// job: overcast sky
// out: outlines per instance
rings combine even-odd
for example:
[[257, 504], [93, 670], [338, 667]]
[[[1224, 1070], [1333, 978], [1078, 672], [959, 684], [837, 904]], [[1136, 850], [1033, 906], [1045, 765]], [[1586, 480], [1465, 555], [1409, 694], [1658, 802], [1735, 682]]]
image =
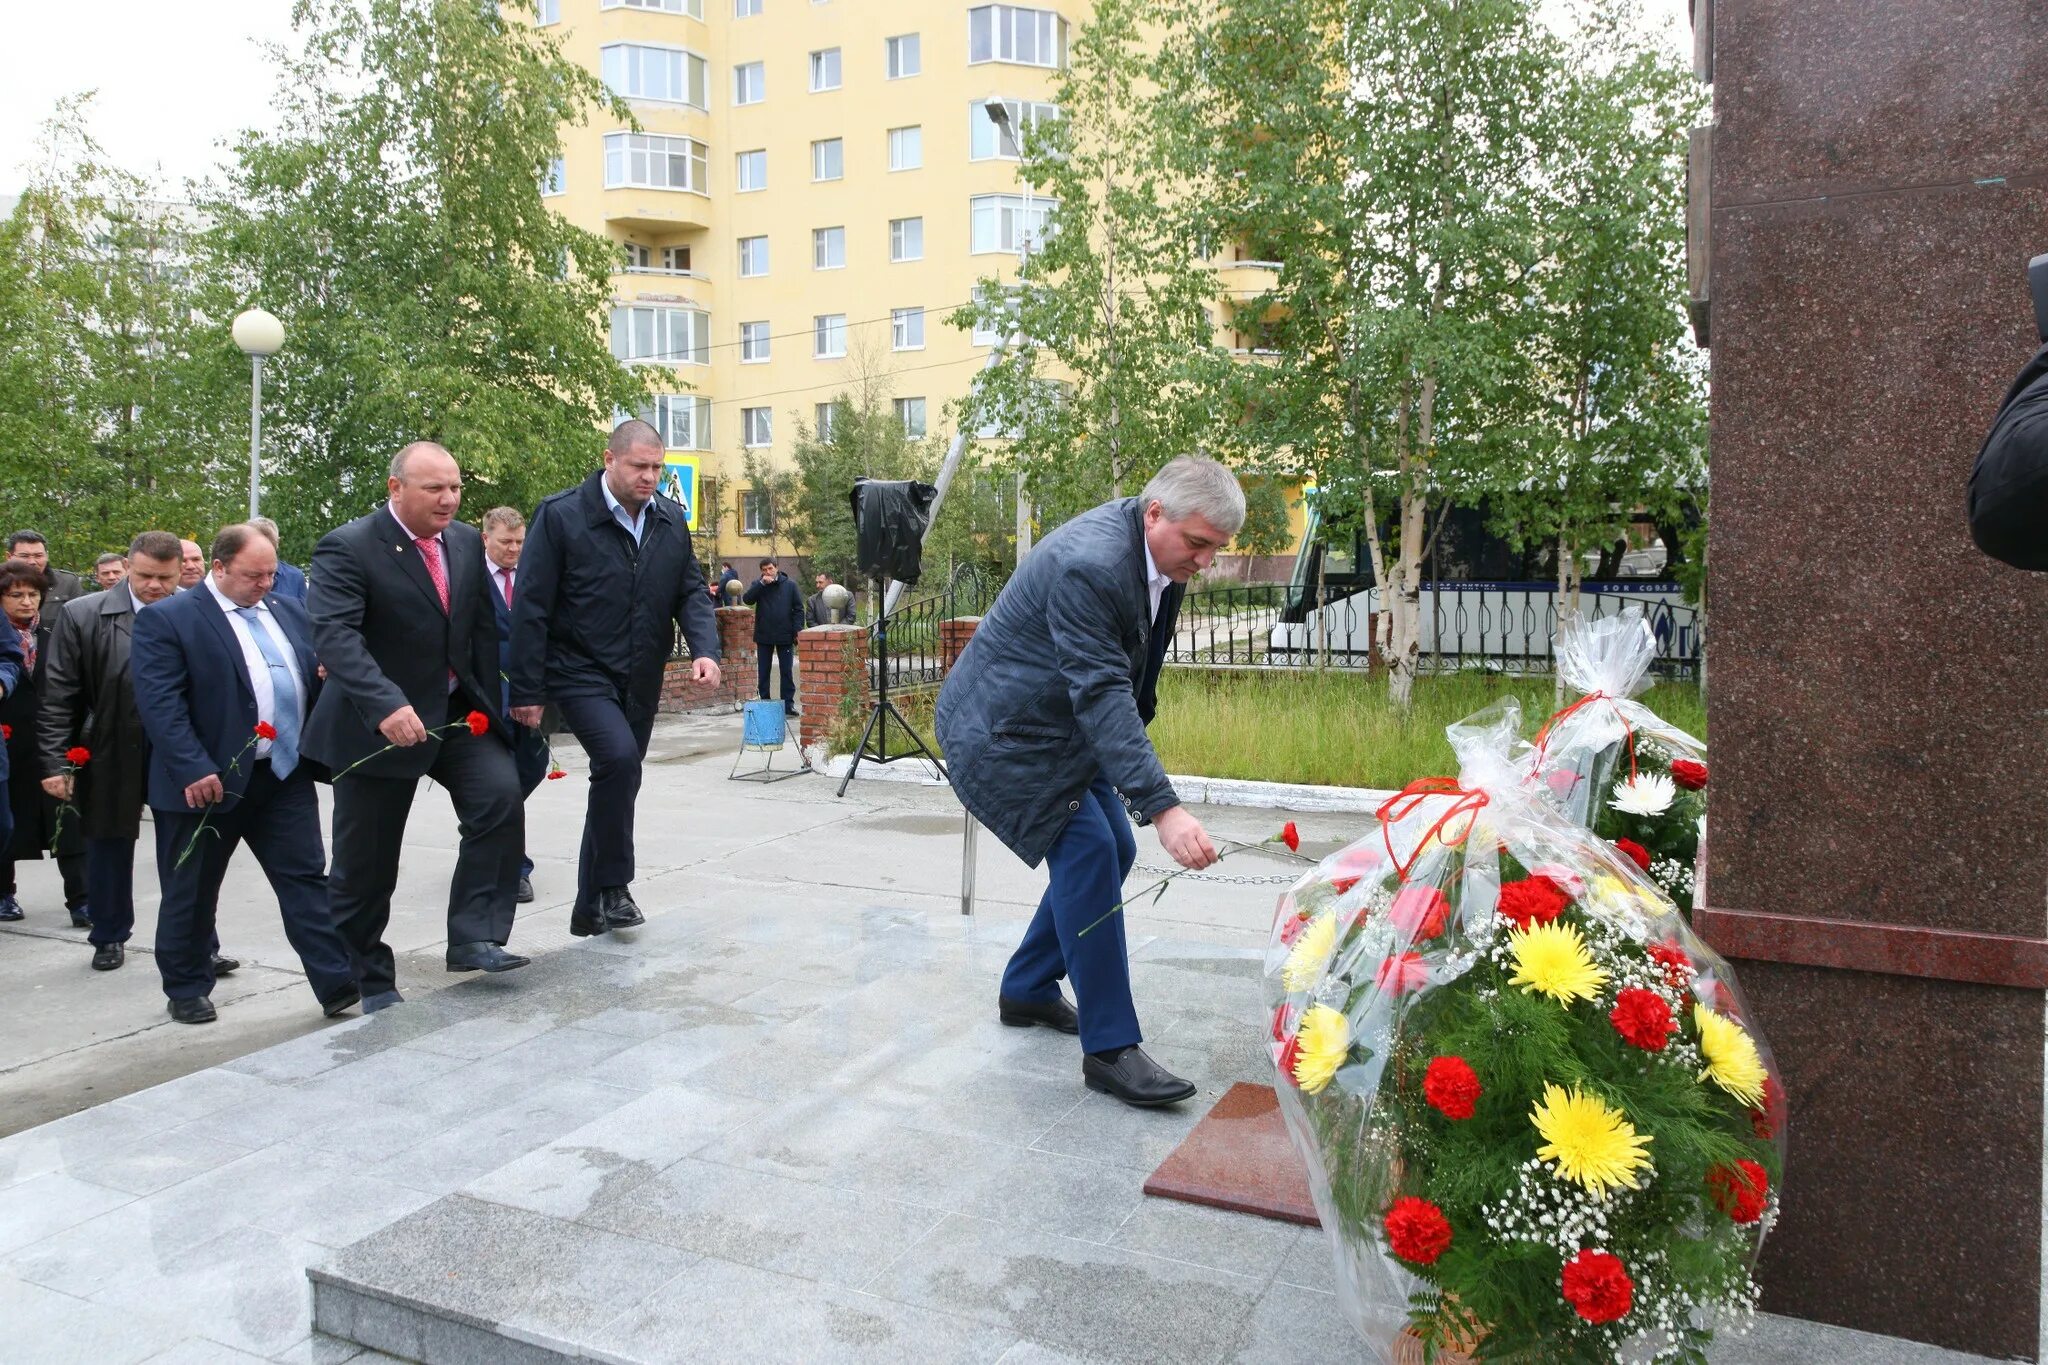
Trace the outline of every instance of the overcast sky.
[[[266, 125], [274, 77], [260, 44], [289, 38], [290, 0], [99, 0], [83, 5], [15, 2], [7, 5], [6, 40], [0, 44], [0, 195], [19, 192], [42, 124], [62, 96], [95, 88], [91, 129], [116, 163], [154, 179], [166, 197], [177, 197], [185, 179], [204, 175], [221, 156], [220, 144], [242, 129]], [[1673, 45], [1689, 52], [1686, 0], [1640, 0], [1652, 21], [1672, 34]]]

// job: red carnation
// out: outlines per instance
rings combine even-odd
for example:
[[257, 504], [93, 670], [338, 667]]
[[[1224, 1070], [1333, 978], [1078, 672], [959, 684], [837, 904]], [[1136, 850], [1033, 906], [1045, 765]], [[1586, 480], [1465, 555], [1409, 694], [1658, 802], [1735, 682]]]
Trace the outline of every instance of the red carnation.
[[1639, 869], [1648, 872], [1652, 856], [1645, 847], [1635, 841], [1625, 838], [1619, 838], [1614, 841], [1614, 846], [1623, 854], [1638, 865]]
[[490, 722], [488, 716], [480, 711], [472, 711], [467, 715], [466, 720], [467, 727], [473, 735], [481, 736], [487, 733], [490, 727]]
[[1470, 1119], [1475, 1111], [1476, 1100], [1484, 1093], [1475, 1072], [1463, 1058], [1456, 1056], [1439, 1056], [1432, 1059], [1426, 1070], [1423, 1086], [1424, 1095], [1428, 1103], [1452, 1120]]
[[1609, 1017], [1611, 1024], [1627, 1043], [1645, 1051], [1661, 1051], [1670, 1035], [1679, 1029], [1667, 1002], [1655, 992], [1637, 987], [1621, 990]]
[[567, 776], [566, 771], [559, 768], [556, 768], [549, 771], [546, 775], [547, 780], [554, 780], [563, 778]]
[[89, 749], [83, 746], [76, 746], [67, 749], [65, 756], [67, 763], [74, 767], [82, 766], [90, 761], [91, 753]]
[[1443, 893], [1434, 886], [1410, 885], [1402, 888], [1393, 898], [1388, 914], [1394, 926], [1415, 940], [1432, 938], [1442, 933], [1450, 913], [1450, 905]]
[[1290, 1035], [1280, 1048], [1276, 1058], [1276, 1066], [1281, 1075], [1291, 1084], [1295, 1084], [1295, 1067], [1300, 1047], [1299, 1035]]
[[1683, 987], [1695, 973], [1689, 954], [1677, 942], [1660, 942], [1646, 945], [1646, 953], [1662, 967], [1665, 980], [1674, 987]]
[[277, 731], [271, 723], [264, 721], [258, 721], [254, 727], [254, 733], [258, 739], [269, 741], [277, 739]]
[[1275, 1042], [1283, 1042], [1295, 1032], [1298, 1022], [1298, 1011], [1294, 1006], [1283, 1004], [1274, 1010], [1271, 1028], [1272, 1037]]
[[1306, 911], [1299, 911], [1282, 925], [1280, 937], [1283, 946], [1291, 946], [1311, 922], [1312, 916]]
[[1561, 1294], [1584, 1320], [1597, 1324], [1615, 1321], [1627, 1315], [1632, 1306], [1633, 1285], [1622, 1262], [1610, 1253], [1584, 1249], [1562, 1267]]
[[1534, 923], [1551, 923], [1570, 903], [1570, 897], [1557, 883], [1547, 876], [1533, 874], [1526, 878], [1501, 884], [1497, 906], [1500, 914], [1511, 920], [1520, 928], [1526, 930]]
[[0, 741], [11, 741], [13, 734], [13, 730], [11, 725], [0, 724]]
[[1768, 1140], [1774, 1137], [1785, 1115], [1785, 1096], [1782, 1086], [1775, 1076], [1767, 1073], [1763, 1086], [1762, 1106], [1749, 1111], [1753, 1130], [1759, 1139]]
[[1400, 1259], [1423, 1265], [1433, 1264], [1452, 1243], [1452, 1228], [1441, 1209], [1428, 1200], [1412, 1196], [1403, 1196], [1395, 1200], [1384, 1218], [1384, 1226], [1392, 1253]]
[[1757, 1221], [1762, 1215], [1767, 1205], [1768, 1179], [1765, 1169], [1753, 1160], [1740, 1159], [1732, 1165], [1718, 1165], [1708, 1172], [1706, 1182], [1714, 1203], [1736, 1223], [1745, 1225]]
[[1701, 790], [1707, 785], [1709, 778], [1709, 770], [1706, 764], [1689, 760], [1673, 760], [1670, 769], [1670, 774], [1675, 784], [1680, 788], [1691, 791]]
[[1300, 847], [1300, 836], [1295, 822], [1289, 821], [1284, 825], [1279, 838], [1291, 851], [1298, 852]]
[[1408, 993], [1421, 989], [1427, 982], [1427, 968], [1420, 953], [1409, 951], [1383, 959], [1376, 971], [1375, 984], [1381, 992]]

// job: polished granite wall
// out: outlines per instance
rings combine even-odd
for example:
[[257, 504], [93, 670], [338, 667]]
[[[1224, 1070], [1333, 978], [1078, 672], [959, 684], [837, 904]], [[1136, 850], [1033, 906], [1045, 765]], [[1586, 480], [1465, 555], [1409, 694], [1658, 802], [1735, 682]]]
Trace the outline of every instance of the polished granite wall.
[[2044, 985], [2048, 985], [2048, 582], [1983, 559], [1968, 541], [1963, 494], [1972, 457], [2004, 388], [2035, 347], [2023, 265], [2048, 247], [2048, 0], [1715, 0], [1709, 10], [1714, 88], [1710, 213], [1713, 499], [1709, 553], [1711, 789], [1707, 935], [1730, 951], [1785, 1071], [1793, 1108], [1783, 1216], [1760, 1265], [1767, 1309], [1999, 1356], [2034, 1358], [2041, 1338]]

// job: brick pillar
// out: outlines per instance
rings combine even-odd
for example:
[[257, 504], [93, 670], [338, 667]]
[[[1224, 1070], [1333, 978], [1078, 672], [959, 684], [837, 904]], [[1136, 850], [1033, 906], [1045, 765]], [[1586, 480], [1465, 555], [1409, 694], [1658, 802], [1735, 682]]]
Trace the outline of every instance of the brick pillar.
[[664, 675], [660, 709], [664, 711], [685, 711], [732, 705], [754, 696], [757, 685], [756, 648], [752, 639], [754, 612], [747, 607], [723, 607], [715, 609], [721, 649], [721, 683], [713, 688], [691, 682], [689, 660], [670, 660]]
[[981, 621], [981, 617], [960, 617], [939, 622], [939, 638], [943, 669], [949, 673], [967, 643], [973, 636]]
[[867, 642], [867, 628], [840, 624], [808, 628], [801, 633], [797, 643], [801, 744], [805, 746], [823, 742], [840, 717], [843, 706], [864, 718], [869, 701]]

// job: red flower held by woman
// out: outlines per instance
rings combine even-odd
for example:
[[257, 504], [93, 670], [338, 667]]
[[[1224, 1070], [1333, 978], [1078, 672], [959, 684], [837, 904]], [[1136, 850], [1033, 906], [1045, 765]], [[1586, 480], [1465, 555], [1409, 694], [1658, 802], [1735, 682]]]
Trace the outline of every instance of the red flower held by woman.
[[471, 733], [476, 736], [481, 736], [487, 733], [490, 727], [489, 717], [484, 712], [472, 710], [466, 717], [466, 724]]
[[1706, 1183], [1714, 1203], [1737, 1224], [1747, 1225], [1758, 1220], [1767, 1206], [1768, 1176], [1763, 1167], [1754, 1161], [1742, 1159], [1733, 1164], [1716, 1166], [1708, 1172]]
[[1570, 903], [1570, 898], [1564, 890], [1548, 877], [1536, 874], [1523, 879], [1503, 883], [1500, 888], [1497, 906], [1499, 913], [1526, 931], [1532, 923], [1545, 924], [1552, 922]]
[[1627, 1315], [1632, 1306], [1633, 1285], [1622, 1262], [1610, 1253], [1583, 1248], [1573, 1259], [1565, 1263], [1561, 1277], [1561, 1293], [1579, 1315], [1589, 1322], [1600, 1324], [1615, 1321]]
[[1410, 885], [1404, 887], [1394, 896], [1388, 914], [1393, 925], [1416, 941], [1435, 937], [1442, 933], [1450, 913], [1450, 905], [1443, 892], [1434, 886]]
[[1627, 1043], [1642, 1050], [1655, 1052], [1663, 1049], [1670, 1035], [1679, 1029], [1666, 1000], [1653, 991], [1635, 987], [1622, 990], [1609, 1017], [1611, 1024]]
[[75, 746], [67, 750], [65, 756], [67, 763], [74, 767], [82, 766], [90, 762], [91, 754], [89, 749], [83, 746]]
[[1420, 1197], [1404, 1196], [1394, 1201], [1384, 1219], [1384, 1226], [1392, 1253], [1398, 1258], [1422, 1265], [1433, 1264], [1452, 1243], [1453, 1229], [1438, 1205]]
[[1647, 872], [1650, 866], [1651, 856], [1648, 850], [1640, 844], [1627, 838], [1620, 838], [1613, 841], [1616, 849], [1635, 863], [1642, 870]]
[[266, 741], [271, 741], [277, 739], [277, 731], [271, 723], [264, 721], [258, 721], [253, 730], [257, 738]]
[[1702, 790], [1707, 784], [1709, 779], [1709, 770], [1706, 764], [1689, 760], [1679, 759], [1672, 762], [1670, 772], [1675, 785], [1685, 790], [1692, 791]]
[[1473, 1117], [1476, 1101], [1484, 1092], [1475, 1072], [1463, 1058], [1456, 1056], [1439, 1056], [1432, 1059], [1426, 1070], [1423, 1086], [1424, 1096], [1428, 1103], [1452, 1120], [1464, 1120]]

